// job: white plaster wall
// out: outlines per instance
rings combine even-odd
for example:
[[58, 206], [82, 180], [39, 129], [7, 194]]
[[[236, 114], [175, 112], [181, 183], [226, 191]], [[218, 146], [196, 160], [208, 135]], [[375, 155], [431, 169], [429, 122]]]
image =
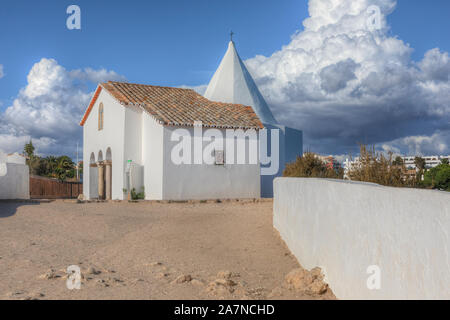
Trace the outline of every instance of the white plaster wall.
[[[124, 175], [125, 157], [124, 153], [125, 137], [124, 129], [125, 127], [125, 114], [126, 108], [118, 103], [106, 90], [102, 90], [92, 109], [92, 110], [83, 128], [83, 156], [84, 166], [87, 168], [90, 162], [90, 158], [92, 151], [95, 155], [95, 161], [98, 161], [98, 154], [101, 149], [103, 156], [103, 160], [105, 160], [108, 147], [112, 150], [112, 199], [117, 199], [122, 200], [127, 197], [123, 194], [124, 182]], [[93, 193], [90, 187], [90, 174], [97, 171], [84, 170], [83, 183], [83, 191], [86, 199], [90, 199]], [[98, 107], [101, 102], [104, 106], [104, 128], [100, 132], [98, 129]], [[91, 182], [96, 181], [96, 177]]]
[[[267, 141], [268, 155], [270, 156], [278, 150], [271, 145], [271, 130], [279, 130], [279, 147], [278, 151], [279, 157], [279, 162], [278, 171], [272, 175], [261, 175], [261, 198], [273, 198], [273, 182], [276, 177], [281, 177], [287, 164], [295, 161], [297, 157], [303, 155], [303, 135], [302, 131], [281, 125], [264, 124], [264, 126], [268, 131], [268, 137]], [[264, 165], [262, 167], [267, 167], [271, 165]], [[261, 158], [265, 155], [261, 154]], [[263, 152], [262, 147], [260, 152]]]
[[30, 199], [29, 186], [29, 169], [27, 165], [12, 163], [6, 163], [6, 175], [2, 176], [0, 174], [0, 199]]
[[7, 162], [9, 163], [13, 163], [17, 164], [26, 165], [26, 161], [25, 157], [18, 154], [19, 153], [13, 153], [15, 154], [8, 155], [7, 158]]
[[128, 106], [125, 108], [125, 129], [124, 152], [125, 158], [124, 167], [125, 170], [126, 161], [131, 159], [135, 164], [142, 165], [142, 116], [143, 112], [141, 108], [133, 106]]
[[[164, 133], [163, 200], [215, 199], [240, 198], [260, 198], [260, 171], [259, 158], [256, 165], [248, 164], [221, 165], [193, 164], [187, 164], [177, 165], [172, 162], [171, 157], [172, 148], [180, 142], [171, 142], [171, 136], [173, 131], [180, 127], [176, 127], [164, 126]], [[194, 136], [194, 128], [183, 128], [188, 130], [193, 138]], [[194, 152], [194, 139], [192, 139], [192, 160]], [[226, 136], [226, 130], [221, 130], [224, 137]], [[246, 140], [246, 152], [248, 153], [249, 148]], [[203, 147], [207, 146], [210, 142], [204, 142]], [[236, 156], [236, 144], [235, 146], [235, 158]]]
[[131, 168], [130, 175], [130, 190], [135, 189], [136, 193], [139, 193], [143, 191], [142, 188], [146, 188], [144, 186], [144, 167], [135, 163], [133, 163]]
[[[309, 269], [319, 266], [324, 269], [328, 283], [338, 298], [343, 299], [450, 299], [450, 193], [425, 190], [389, 188], [371, 184], [318, 179], [278, 178], [274, 182], [274, 226], [303, 267]], [[381, 290], [369, 290], [366, 283], [369, 276], [366, 269], [372, 265], [379, 265], [381, 272]]]
[[161, 200], [163, 197], [163, 152], [164, 130], [163, 126], [159, 124], [148, 114], [145, 111], [142, 115], [142, 155], [144, 167], [143, 170], [145, 194], [147, 200]]
[[7, 167], [6, 165], [8, 158], [7, 154], [3, 153], [0, 149], [0, 177], [5, 176], [6, 176], [7, 172]]

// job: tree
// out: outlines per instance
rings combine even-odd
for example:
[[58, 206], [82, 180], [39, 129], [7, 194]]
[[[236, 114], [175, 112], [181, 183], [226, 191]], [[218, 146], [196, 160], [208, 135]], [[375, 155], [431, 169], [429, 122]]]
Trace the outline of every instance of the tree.
[[52, 177], [56, 177], [56, 169], [58, 165], [58, 158], [54, 156], [48, 156], [44, 159], [45, 163], [46, 169], [45, 175], [48, 176]]
[[30, 174], [49, 177], [57, 178], [61, 181], [64, 181], [68, 178], [73, 178], [75, 175], [75, 165], [71, 158], [67, 156], [63, 156], [57, 157], [53, 156], [49, 156], [42, 158], [34, 154], [35, 149], [31, 141], [24, 146], [24, 152], [27, 156], [27, 165], [29, 166]]
[[445, 165], [444, 163], [438, 172], [437, 171], [435, 183], [436, 184], [436, 188], [440, 190], [450, 191], [450, 165]]
[[441, 160], [441, 164], [448, 165], [449, 165], [449, 159], [448, 158], [444, 158], [442, 159]]
[[34, 156], [35, 147], [34, 147], [31, 139], [30, 142], [26, 144], [25, 144], [24, 148], [24, 152], [25, 154], [29, 159]]
[[35, 148], [31, 140], [30, 141], [30, 142], [24, 145], [24, 153], [27, 157], [26, 164], [28, 165], [30, 174], [37, 175], [39, 175], [40, 167], [40, 158], [34, 154]]
[[337, 171], [327, 168], [326, 164], [316, 156], [316, 154], [310, 152], [306, 152], [302, 157], [298, 157], [296, 161], [292, 163], [288, 164], [283, 172], [283, 177], [307, 177], [326, 178], [343, 179], [343, 170], [341, 169]]
[[402, 157], [398, 156], [397, 156], [393, 162], [393, 165], [398, 166], [402, 166], [404, 165], [404, 161]]
[[427, 171], [424, 176], [423, 186], [426, 187], [441, 190], [450, 191], [450, 164], [441, 164]]
[[348, 172], [348, 175], [351, 180], [356, 181], [369, 182], [387, 186], [400, 187], [408, 187], [415, 186], [415, 179], [407, 176], [403, 173], [407, 170], [404, 165], [396, 165], [396, 160], [392, 161], [393, 154], [389, 153], [387, 157], [381, 153], [377, 153], [374, 146], [370, 149], [365, 145], [360, 145], [360, 155], [358, 165], [352, 166]]
[[415, 158], [414, 162], [416, 166], [419, 171], [423, 172], [424, 168], [425, 170], [426, 163], [425, 159], [424, 159], [421, 157], [415, 157]]
[[62, 156], [58, 158], [57, 159], [57, 165], [55, 169], [55, 172], [58, 179], [63, 182], [64, 181], [68, 178], [73, 178], [73, 174], [74, 164], [72, 160], [67, 156]]

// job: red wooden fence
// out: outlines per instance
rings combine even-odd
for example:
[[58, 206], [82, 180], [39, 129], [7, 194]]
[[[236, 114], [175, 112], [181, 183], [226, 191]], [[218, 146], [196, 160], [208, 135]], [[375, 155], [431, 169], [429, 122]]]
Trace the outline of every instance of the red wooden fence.
[[83, 187], [81, 182], [61, 182], [57, 180], [43, 177], [35, 176], [30, 176], [30, 197], [33, 199], [74, 199], [83, 193]]

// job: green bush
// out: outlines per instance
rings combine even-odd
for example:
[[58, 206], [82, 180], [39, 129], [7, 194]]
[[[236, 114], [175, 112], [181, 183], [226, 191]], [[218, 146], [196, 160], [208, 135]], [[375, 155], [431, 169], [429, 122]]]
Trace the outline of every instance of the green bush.
[[131, 199], [134, 200], [145, 200], [145, 195], [144, 188], [143, 186], [140, 193], [137, 193], [134, 187], [131, 191]]
[[450, 191], [450, 164], [442, 163], [436, 167], [428, 170], [424, 176], [423, 186], [435, 189]]

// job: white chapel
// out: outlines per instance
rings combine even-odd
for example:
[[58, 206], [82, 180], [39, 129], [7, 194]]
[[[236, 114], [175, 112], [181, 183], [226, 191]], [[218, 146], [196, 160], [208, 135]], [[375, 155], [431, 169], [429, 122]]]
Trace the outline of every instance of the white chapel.
[[[272, 197], [272, 180], [281, 174], [286, 162], [293, 161], [297, 155], [302, 155], [302, 132], [278, 124], [231, 41], [227, 51], [204, 96], [190, 89], [173, 88], [111, 81], [99, 84], [80, 124], [83, 128], [83, 159], [84, 163], [83, 190], [85, 199], [105, 199], [126, 200], [131, 191], [144, 194], [147, 200], [226, 199]], [[274, 166], [264, 161], [272, 152], [271, 159], [277, 156], [278, 162], [273, 172], [261, 174], [266, 166]], [[274, 142], [269, 129], [278, 129], [277, 143], [280, 147], [279, 154], [270, 148]], [[240, 157], [239, 150], [244, 150], [244, 162], [235, 161]], [[263, 138], [269, 132], [268, 144]]]

